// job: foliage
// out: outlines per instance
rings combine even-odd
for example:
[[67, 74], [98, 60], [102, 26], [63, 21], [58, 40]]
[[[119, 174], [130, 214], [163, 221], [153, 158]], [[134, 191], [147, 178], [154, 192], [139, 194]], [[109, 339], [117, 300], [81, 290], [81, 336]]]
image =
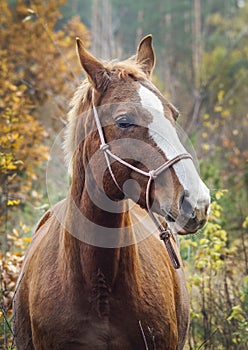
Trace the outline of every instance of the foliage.
[[[42, 107], [50, 103], [50, 99], [54, 97], [54, 103], [61, 113], [65, 111], [64, 101], [60, 99], [60, 93], [64, 92], [64, 100], [72, 91], [75, 83], [77, 83], [76, 73], [80, 73], [73, 67], [80, 67], [75, 63], [76, 57], [72, 49], [76, 32], [87, 42], [88, 34], [84, 25], [75, 17], [70, 20], [63, 29], [56, 32], [52, 31], [59, 17], [58, 6], [63, 2], [51, 1], [45, 5], [34, 1], [32, 9], [26, 8], [22, 1], [18, 1], [15, 7], [10, 10], [6, 1], [1, 1], [1, 24], [0, 39], [3, 44], [0, 53], [1, 70], [0, 89], [0, 106], [1, 110], [0, 129], [0, 168], [1, 190], [0, 194], [1, 202], [0, 222], [5, 231], [7, 223], [11, 226], [15, 221], [9, 214], [16, 211], [16, 206], [23, 206], [30, 200], [38, 204], [44, 194], [34, 190], [42, 171], [41, 164], [48, 156], [48, 149], [46, 139], [50, 138], [52, 114], [56, 111], [50, 107], [49, 115], [43, 115]], [[1, 243], [6, 246], [6, 242]]]
[[[31, 230], [27, 223], [34, 225], [35, 207], [42, 207], [45, 202], [45, 191], [39, 183], [45, 184], [44, 169], [44, 162], [48, 159], [49, 151], [48, 146], [55, 128], [59, 124], [56, 119], [56, 113], [63, 114], [67, 107], [65, 100], [72, 92], [78, 82], [79, 68], [74, 48], [75, 42], [75, 36], [79, 35], [88, 44], [88, 33], [85, 26], [81, 23], [78, 17], [73, 17], [60, 30], [54, 31], [60, 15], [59, 7], [64, 1], [57, 1], [53, 0], [45, 3], [38, 1], [32, 1], [32, 8], [26, 8], [24, 1], [15, 1], [10, 8], [7, 0], [2, 0], [0, 4], [0, 16], [1, 22], [0, 39], [1, 43], [0, 58], [0, 68], [1, 72], [0, 85], [0, 199], [1, 205], [0, 213], [1, 279], [0, 283], [1, 291], [0, 301], [1, 305], [1, 324], [0, 337], [7, 349], [9, 325], [8, 321], [11, 314], [11, 301], [23, 254], [30, 239]], [[31, 214], [27, 214], [30, 210], [30, 205], [32, 209]], [[60, 93], [64, 96], [62, 100]]]
[[0, 341], [6, 346], [3, 348], [13, 348], [13, 337], [11, 321], [12, 319], [12, 303], [15, 291], [17, 287], [17, 280], [20, 274], [21, 268], [24, 258], [24, 253], [28, 246], [32, 238], [26, 237], [26, 235], [30, 228], [21, 223], [20, 222], [19, 229], [15, 228], [12, 235], [8, 235], [8, 239], [12, 242], [12, 251], [7, 252], [5, 256], [1, 258], [0, 269], [0, 318], [2, 321], [0, 324]]
[[[247, 41], [248, 31], [247, 27], [248, 3], [238, 13], [230, 18], [224, 18], [218, 13], [208, 17], [208, 25], [210, 34], [209, 45], [203, 55], [203, 68], [205, 72], [205, 86], [206, 101], [201, 120], [201, 131], [198, 135], [198, 143], [202, 150], [202, 157], [210, 160], [204, 164], [203, 173], [207, 175], [214, 188], [229, 188], [229, 196], [223, 204], [225, 212], [226, 222], [224, 226], [235, 233], [237, 227], [241, 230], [243, 221], [247, 213], [248, 185], [248, 172], [247, 161], [248, 157], [247, 146], [247, 140], [248, 116], [246, 106], [248, 87], [247, 81], [248, 67], [248, 52]], [[218, 182], [213, 183], [213, 178]]]
[[248, 345], [248, 297], [247, 262], [246, 258], [248, 250], [247, 244], [243, 245], [239, 238], [231, 246], [228, 232], [223, 229], [222, 224], [222, 208], [219, 202], [224, 193], [218, 191], [212, 204], [209, 221], [201, 235], [198, 239], [187, 239], [182, 241], [182, 251], [188, 253], [188, 261], [186, 265], [188, 287], [190, 291], [191, 307], [191, 321], [190, 332], [188, 342], [189, 349], [198, 349], [202, 348], [207, 349], [246, 349]]
[[[47, 159], [48, 153], [48, 149], [44, 144], [44, 140], [47, 134], [40, 122], [31, 114], [31, 108], [33, 108], [33, 104], [30, 98], [27, 94], [27, 86], [16, 81], [17, 76], [13, 62], [10, 61], [7, 55], [7, 51], [3, 50], [0, 52], [1, 58], [1, 64], [2, 78], [0, 81], [1, 110], [2, 110], [0, 122], [0, 167], [1, 189], [1, 199], [0, 224], [6, 230], [8, 220], [10, 219], [9, 214], [16, 211], [15, 207], [22, 204], [29, 198], [28, 193], [32, 186], [33, 181], [36, 177], [36, 169], [43, 160]], [[3, 249], [8, 248], [3, 245]]]

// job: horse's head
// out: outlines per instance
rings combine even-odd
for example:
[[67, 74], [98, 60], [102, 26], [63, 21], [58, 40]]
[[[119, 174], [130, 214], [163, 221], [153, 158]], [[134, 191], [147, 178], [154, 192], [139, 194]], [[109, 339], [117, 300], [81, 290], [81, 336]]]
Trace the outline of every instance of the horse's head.
[[[82, 42], [77, 38], [78, 54], [83, 68], [87, 75], [89, 83], [84, 102], [92, 111], [92, 104], [98, 107], [98, 115], [104, 138], [110, 146], [113, 153], [133, 166], [133, 168], [111, 158], [111, 166], [106, 169], [103, 179], [105, 193], [113, 200], [121, 200], [124, 192], [137, 201], [141, 207], [146, 208], [147, 204], [147, 195], [152, 204], [152, 210], [158, 214], [164, 216], [173, 231], [183, 234], [195, 232], [205, 224], [207, 218], [210, 202], [209, 191], [200, 178], [191, 159], [183, 159], [176, 161], [173, 165], [153, 179], [148, 195], [147, 192], [147, 184], [149, 177], [135, 170], [135, 168], [148, 173], [168, 161], [186, 152], [178, 137], [175, 127], [178, 111], [154, 86], [149, 79], [154, 66], [155, 59], [150, 36], [146, 36], [140, 43], [135, 58], [124, 62], [103, 64], [90, 54], [83, 46]], [[100, 145], [99, 130], [89, 133], [89, 129], [95, 129], [95, 120], [92, 112], [90, 112], [84, 125], [85, 131], [88, 135], [85, 140], [83, 150], [86, 155], [87, 160], [94, 159], [91, 164], [92, 173], [97, 174], [101, 160], [105, 160], [103, 152], [98, 152], [98, 157], [94, 156]]]

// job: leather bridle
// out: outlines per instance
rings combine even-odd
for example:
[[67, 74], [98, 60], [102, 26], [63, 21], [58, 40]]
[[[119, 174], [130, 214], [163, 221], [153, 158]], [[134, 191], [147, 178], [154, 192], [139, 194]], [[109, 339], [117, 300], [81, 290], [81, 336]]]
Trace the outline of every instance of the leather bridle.
[[94, 118], [96, 123], [97, 128], [100, 139], [100, 150], [103, 151], [110, 174], [115, 184], [120, 191], [123, 192], [118, 183], [112, 170], [110, 161], [110, 157], [112, 158], [121, 164], [131, 169], [144, 176], [148, 177], [148, 180], [146, 188], [146, 205], [148, 213], [151, 218], [157, 227], [160, 233], [159, 235], [161, 240], [163, 240], [169, 255], [172, 263], [175, 269], [180, 268], [180, 263], [173, 246], [170, 240], [172, 234], [169, 230], [165, 228], [152, 211], [150, 205], [150, 191], [153, 180], [163, 172], [167, 170], [180, 160], [185, 159], [192, 159], [191, 155], [187, 153], [182, 153], [167, 161], [163, 164], [154, 170], [151, 170], [147, 172], [140, 169], [130, 164], [116, 155], [112, 152], [108, 143], [106, 143], [101, 123], [95, 106], [94, 99], [94, 89], [92, 89], [92, 102]]

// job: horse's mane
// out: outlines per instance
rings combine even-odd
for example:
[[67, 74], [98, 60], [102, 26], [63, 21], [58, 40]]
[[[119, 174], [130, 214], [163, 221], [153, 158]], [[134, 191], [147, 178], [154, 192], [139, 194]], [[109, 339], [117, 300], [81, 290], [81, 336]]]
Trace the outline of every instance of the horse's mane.
[[[69, 105], [68, 120], [63, 147], [65, 155], [65, 160], [67, 165], [69, 169], [69, 173], [71, 174], [72, 162], [72, 158], [78, 144], [77, 133], [78, 125], [80, 121], [79, 116], [90, 108], [91, 104], [91, 94], [92, 86], [87, 77], [79, 86], [75, 92], [71, 100]], [[134, 57], [127, 60], [119, 62], [114, 61], [104, 62], [104, 67], [110, 72], [115, 72], [120, 80], [127, 80], [131, 76], [137, 80], [141, 80], [147, 78], [143, 70], [142, 71], [142, 66], [136, 63]]]

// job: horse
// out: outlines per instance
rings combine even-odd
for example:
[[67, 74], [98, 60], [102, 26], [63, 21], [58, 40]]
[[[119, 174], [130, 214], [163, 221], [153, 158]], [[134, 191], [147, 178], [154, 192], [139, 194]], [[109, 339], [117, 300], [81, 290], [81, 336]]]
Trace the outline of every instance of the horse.
[[77, 53], [86, 77], [76, 91], [70, 105], [69, 119], [64, 146], [71, 175], [71, 183], [67, 198], [58, 203], [44, 214], [37, 226], [29, 249], [26, 255], [16, 289], [13, 305], [13, 330], [17, 349], [90, 350], [141, 350], [145, 349], [168, 350], [183, 350], [189, 325], [189, 300], [182, 262], [177, 241], [177, 234], [185, 235], [194, 233], [204, 226], [207, 220], [210, 204], [209, 190], [199, 176], [191, 157], [182, 144], [176, 131], [176, 122], [179, 112], [150, 81], [155, 62], [155, 55], [152, 43], [152, 36], [148, 35], [140, 41], [135, 55], [124, 61], [101, 62], [87, 50], [80, 39], [76, 39]]

